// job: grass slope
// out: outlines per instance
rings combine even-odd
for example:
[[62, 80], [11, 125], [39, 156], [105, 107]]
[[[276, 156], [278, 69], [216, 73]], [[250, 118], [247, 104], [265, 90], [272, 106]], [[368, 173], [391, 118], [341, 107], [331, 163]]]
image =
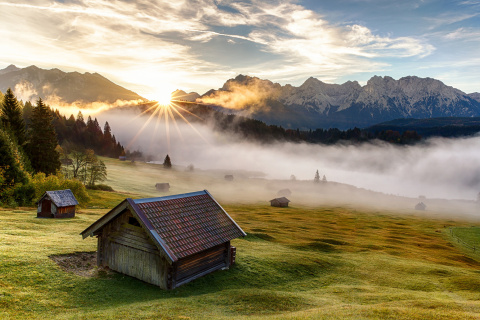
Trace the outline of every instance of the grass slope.
[[[274, 208], [255, 200], [241, 204], [231, 196], [236, 194], [241, 201], [249, 192], [260, 198], [266, 197], [263, 193], [277, 192], [278, 186], [269, 187], [270, 182], [259, 180], [254, 183], [236, 173], [233, 185], [223, 182], [223, 173], [198, 171], [194, 174], [179, 170], [165, 170], [159, 166], [107, 160], [109, 178], [107, 182], [118, 192], [89, 191], [92, 201], [78, 212], [74, 219], [60, 220], [37, 219], [33, 208], [0, 209], [0, 319], [283, 319], [478, 319], [480, 312], [480, 263], [451, 240], [450, 228], [464, 230], [480, 223], [444, 218], [446, 213], [426, 212], [419, 216], [403, 208], [402, 214], [384, 209], [354, 210], [355, 206], [299, 206], [300, 198], [289, 208]], [[249, 235], [243, 239], [235, 239], [232, 244], [237, 247], [237, 264], [228, 271], [218, 271], [172, 291], [163, 291], [156, 287], [121, 274], [100, 272], [94, 277], [85, 277], [64, 271], [49, 256], [96, 251], [96, 238], [82, 240], [79, 233], [126, 197], [136, 198], [202, 190], [206, 185], [231, 215]], [[157, 193], [154, 188], [155, 182], [170, 182], [172, 187], [169, 193]], [[319, 193], [316, 188], [313, 195], [321, 201], [329, 197], [330, 193]], [[242, 194], [239, 192], [250, 184], [255, 185]]]
[[445, 226], [468, 226], [466, 223], [381, 212], [360, 212], [333, 207], [317, 208], [302, 207], [284, 208], [250, 205], [226, 205], [226, 209], [248, 234], [246, 238], [232, 241], [237, 248], [237, 264], [228, 271], [219, 271], [169, 292], [121, 274], [101, 274], [92, 278], [81, 277], [64, 271], [48, 257], [52, 255], [94, 251], [96, 247], [96, 238], [81, 240], [80, 232], [104, 213], [105, 209], [83, 209], [74, 219], [62, 220], [37, 219], [33, 210], [0, 210], [0, 319], [110, 319], [117, 318], [140, 319], [280, 319], [345, 319], [477, 319], [480, 312], [480, 263], [467, 257], [448, 241]]

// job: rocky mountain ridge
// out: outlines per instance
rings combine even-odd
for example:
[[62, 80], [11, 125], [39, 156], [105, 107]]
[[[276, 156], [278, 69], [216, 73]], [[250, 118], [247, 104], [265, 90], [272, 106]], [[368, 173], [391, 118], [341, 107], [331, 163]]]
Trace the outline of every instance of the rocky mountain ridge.
[[[243, 75], [239, 75], [234, 79], [229, 79], [221, 89], [210, 91], [201, 97], [202, 101], [215, 104], [215, 99], [226, 101], [224, 96], [230, 96], [232, 100], [235, 95], [245, 91], [252, 92], [260, 92], [258, 101], [250, 101], [241, 108], [245, 114], [245, 110], [250, 111], [250, 116], [269, 123], [280, 124], [287, 127], [308, 127], [312, 128], [321, 127], [337, 127], [343, 129], [355, 127], [364, 127], [381, 122], [399, 118], [469, 117], [480, 116], [480, 93], [467, 94], [436, 79], [411, 76], [404, 77], [397, 80], [387, 76], [383, 77], [377, 76], [372, 77], [363, 87], [357, 81], [349, 81], [342, 84], [329, 84], [312, 77], [308, 79], [299, 87], [288, 85], [283, 86], [273, 82]], [[285, 114], [283, 118], [279, 119], [279, 114]]]
[[127, 101], [136, 100], [146, 100], [137, 94], [114, 83], [97, 73], [64, 72], [56, 68], [48, 70], [39, 68], [33, 65], [25, 68], [19, 68], [11, 64], [7, 68], [0, 70], [0, 91], [5, 92], [9, 87], [13, 90], [19, 99], [34, 101], [40, 97], [44, 100], [57, 101], [64, 103], [87, 103], [98, 102], [113, 103], [119, 100]]
[[[467, 94], [436, 79], [408, 76], [396, 80], [388, 76], [374, 76], [363, 86], [356, 81], [348, 81], [342, 84], [329, 84], [312, 77], [299, 86], [283, 85], [254, 77], [239, 74], [236, 78], [227, 80], [221, 89], [213, 89], [201, 96], [194, 92], [175, 91], [172, 95], [173, 100], [196, 102], [201, 102], [225, 113], [232, 113], [249, 117], [288, 128], [333, 128], [346, 129], [356, 127], [367, 127], [378, 123], [401, 118], [472, 117], [480, 116], [480, 92]], [[40, 96], [43, 100], [54, 99], [63, 103], [87, 103], [97, 102], [114, 103], [118, 100], [125, 101], [148, 101], [139, 95], [116, 84], [97, 73], [64, 72], [58, 69], [45, 70], [34, 66], [22, 68], [11, 65], [0, 71], [0, 91], [5, 92], [8, 87], [12, 88], [19, 99], [35, 101]]]

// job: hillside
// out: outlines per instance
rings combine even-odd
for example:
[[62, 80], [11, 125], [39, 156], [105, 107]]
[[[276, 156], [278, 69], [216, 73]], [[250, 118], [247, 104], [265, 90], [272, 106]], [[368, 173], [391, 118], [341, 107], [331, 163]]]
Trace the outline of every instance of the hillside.
[[18, 68], [15, 66], [11, 65], [0, 71], [0, 91], [4, 92], [9, 88], [14, 90], [19, 99], [28, 99], [33, 101], [40, 97], [44, 100], [59, 101], [65, 103], [71, 103], [78, 102], [85, 103], [100, 102], [113, 103], [118, 100], [146, 100], [137, 94], [114, 83], [97, 73], [92, 73], [64, 72], [58, 69], [45, 70], [32, 65], [25, 68]]
[[[457, 245], [457, 238], [451, 237], [450, 227], [454, 227], [456, 237], [465, 229], [480, 230], [478, 221], [468, 217], [442, 213], [432, 209], [420, 214], [409, 209], [363, 209], [348, 205], [343, 196], [343, 205], [304, 205], [298, 199], [288, 208], [273, 208], [265, 201], [255, 203], [238, 200], [224, 202], [225, 196], [217, 197], [217, 191], [210, 188], [209, 180], [220, 187], [223, 173], [198, 171], [188, 173], [177, 167], [172, 171], [150, 164], [121, 162], [105, 158], [110, 173], [108, 183], [118, 190], [129, 190], [133, 193], [89, 191], [93, 202], [77, 212], [76, 218], [63, 220], [37, 219], [35, 208], [0, 209], [0, 219], [5, 222], [0, 228], [0, 318], [11, 319], [153, 319], [423, 319], [477, 319], [480, 312], [479, 256]], [[115, 272], [95, 269], [95, 253], [97, 242], [96, 238], [81, 239], [79, 233], [126, 197], [139, 198], [155, 193], [153, 185], [144, 178], [154, 181], [171, 181], [175, 192], [190, 191], [203, 185], [207, 187], [232, 217], [248, 234], [246, 238], [233, 240], [232, 244], [237, 248], [236, 263], [231, 269], [215, 272], [172, 291], [164, 291], [136, 279]], [[244, 188], [249, 179], [244, 176], [236, 187], [237, 179], [230, 186], [237, 191]], [[257, 182], [252, 184], [261, 189], [263, 185]]]

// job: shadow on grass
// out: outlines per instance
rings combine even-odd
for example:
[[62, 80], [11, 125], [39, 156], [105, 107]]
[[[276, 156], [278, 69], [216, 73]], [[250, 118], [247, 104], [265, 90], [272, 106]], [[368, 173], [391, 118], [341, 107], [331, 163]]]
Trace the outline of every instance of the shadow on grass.
[[90, 278], [82, 278], [75, 276], [72, 283], [63, 283], [57, 290], [67, 293], [69, 302], [76, 307], [86, 310], [100, 310], [120, 307], [139, 302], [160, 302], [167, 299], [196, 297], [201, 300], [214, 298], [218, 301], [211, 302], [216, 305], [222, 305], [227, 309], [241, 314], [262, 313], [302, 310], [308, 307], [308, 303], [299, 299], [296, 293], [285, 288], [294, 288], [299, 281], [306, 281], [315, 287], [316, 279], [333, 272], [339, 266], [321, 258], [309, 258], [301, 257], [297, 259], [285, 257], [284, 262], [277, 259], [262, 259], [252, 256], [244, 256], [233, 266], [229, 270], [217, 271], [195, 280], [176, 289], [168, 291], [163, 290], [156, 286], [148, 284], [132, 277], [118, 273], [104, 274], [99, 273], [95, 276]]

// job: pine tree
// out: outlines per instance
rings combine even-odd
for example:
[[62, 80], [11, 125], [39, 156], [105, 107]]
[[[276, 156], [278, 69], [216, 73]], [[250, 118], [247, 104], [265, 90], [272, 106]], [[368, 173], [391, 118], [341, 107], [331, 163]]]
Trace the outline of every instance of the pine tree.
[[319, 183], [320, 182], [320, 178], [318, 170], [317, 170], [315, 175], [314, 180], [315, 183]]
[[30, 125], [30, 121], [33, 110], [33, 107], [30, 101], [26, 101], [23, 108], [23, 118], [26, 125], [27, 130], [29, 126]]
[[40, 97], [35, 107], [33, 110], [30, 129], [28, 133], [29, 141], [27, 149], [31, 162], [31, 166], [35, 172], [43, 172], [48, 175], [55, 174], [61, 165], [58, 152], [55, 149], [58, 144], [57, 138], [54, 127], [52, 123], [53, 118], [49, 107], [44, 104]]
[[163, 167], [167, 169], [171, 169], [172, 166], [170, 158], [168, 154], [167, 154], [164, 160]]
[[7, 90], [1, 105], [1, 115], [0, 117], [3, 127], [13, 135], [20, 146], [24, 144], [26, 139], [25, 134], [25, 124], [22, 113], [21, 107], [15, 96], [10, 88]]
[[17, 183], [21, 183], [23, 184], [28, 183], [28, 175], [25, 170], [25, 164], [22, 155], [19, 151], [17, 146], [14, 140], [12, 140], [10, 135], [0, 128], [0, 167], [3, 171], [3, 182], [7, 185], [12, 186]]
[[115, 146], [114, 146], [112, 142], [112, 138], [111, 129], [108, 122], [106, 122], [104, 126], [103, 139], [103, 144], [102, 142], [103, 148], [103, 150], [102, 150], [107, 156], [111, 157], [113, 152], [112, 152]]
[[20, 206], [30, 205], [35, 195], [35, 190], [33, 186], [30, 182], [29, 176], [26, 170], [26, 159], [15, 141], [7, 132], [0, 128], [0, 205]]

